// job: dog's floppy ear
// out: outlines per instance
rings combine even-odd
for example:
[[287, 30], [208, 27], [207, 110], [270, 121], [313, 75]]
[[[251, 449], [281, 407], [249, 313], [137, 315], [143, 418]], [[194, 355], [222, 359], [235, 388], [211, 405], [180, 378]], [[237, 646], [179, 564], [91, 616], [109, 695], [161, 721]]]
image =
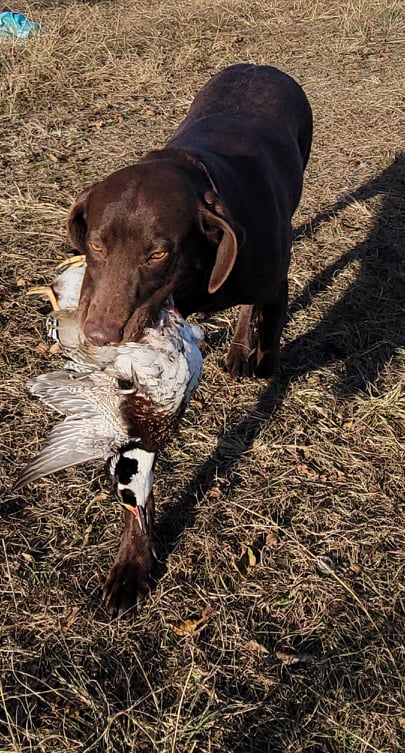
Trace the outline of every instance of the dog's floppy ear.
[[204, 233], [211, 242], [218, 243], [217, 247], [216, 258], [211, 274], [207, 291], [211, 294], [215, 293], [224, 283], [233, 269], [237, 257], [238, 247], [238, 243], [236, 235], [229, 221], [225, 218], [226, 212], [218, 196], [208, 191], [204, 196], [205, 201], [209, 208], [203, 206], [201, 210], [202, 229]]
[[94, 183], [78, 195], [74, 205], [71, 209], [68, 217], [67, 224], [68, 233], [73, 246], [85, 254], [85, 241], [87, 229], [86, 216], [87, 202], [88, 198], [96, 183]]

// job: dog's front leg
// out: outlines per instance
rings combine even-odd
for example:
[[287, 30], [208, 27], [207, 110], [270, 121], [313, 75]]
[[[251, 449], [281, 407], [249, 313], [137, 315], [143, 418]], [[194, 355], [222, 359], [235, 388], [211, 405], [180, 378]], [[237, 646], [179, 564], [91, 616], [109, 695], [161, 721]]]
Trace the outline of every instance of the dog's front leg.
[[131, 510], [124, 510], [124, 530], [116, 558], [106, 581], [103, 594], [105, 605], [112, 617], [119, 617], [127, 610], [134, 606], [139, 607], [149, 589], [152, 558], [152, 543], [151, 539], [154, 514], [154, 505], [153, 492], [151, 492], [146, 503], [148, 526], [148, 532], [142, 531], [137, 518]]
[[274, 375], [278, 368], [280, 351], [280, 338], [286, 317], [288, 302], [288, 283], [286, 279], [282, 285], [278, 296], [275, 302], [271, 304], [263, 304], [259, 306], [258, 313], [258, 340], [257, 347], [252, 362], [254, 372], [257, 377], [268, 378]]
[[233, 377], [244, 376], [251, 376], [253, 373], [251, 362], [251, 357], [254, 352], [252, 338], [252, 322], [255, 311], [255, 305], [241, 305], [236, 331], [225, 358], [225, 368]]

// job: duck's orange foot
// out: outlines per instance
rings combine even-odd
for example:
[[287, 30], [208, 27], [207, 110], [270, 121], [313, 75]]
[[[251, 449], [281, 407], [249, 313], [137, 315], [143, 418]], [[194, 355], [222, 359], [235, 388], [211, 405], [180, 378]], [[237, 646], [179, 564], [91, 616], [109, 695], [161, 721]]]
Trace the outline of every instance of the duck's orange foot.
[[60, 310], [55, 294], [51, 286], [35, 286], [27, 290], [27, 294], [28, 296], [44, 298], [48, 300], [51, 304], [54, 311]]
[[69, 257], [58, 263], [56, 267], [57, 271], [61, 274], [68, 269], [84, 266], [86, 262], [86, 258], [85, 255], [77, 255], [75, 256]]

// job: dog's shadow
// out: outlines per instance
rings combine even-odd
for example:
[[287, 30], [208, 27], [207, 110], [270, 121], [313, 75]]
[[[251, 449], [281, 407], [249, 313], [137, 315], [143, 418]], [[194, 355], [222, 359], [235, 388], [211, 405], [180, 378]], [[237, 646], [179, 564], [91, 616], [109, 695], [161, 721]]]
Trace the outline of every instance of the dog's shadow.
[[[182, 531], [193, 524], [195, 517], [195, 506], [209, 490], [217, 477], [226, 477], [283, 400], [290, 382], [305, 374], [338, 360], [344, 365], [337, 383], [337, 390], [341, 396], [355, 395], [376, 382], [378, 375], [403, 343], [403, 333], [405, 329], [404, 308], [403, 262], [400, 249], [404, 213], [405, 155], [401, 154], [376, 178], [360, 186], [356, 191], [341, 198], [332, 207], [319, 213], [307, 223], [296, 229], [294, 235], [296, 239], [305, 236], [315, 239], [320, 226], [338, 217], [346, 207], [380, 195], [382, 203], [367, 239], [353, 247], [336, 262], [328, 266], [305, 286], [303, 291], [290, 303], [289, 317], [297, 315], [334, 284], [334, 277], [356, 259], [360, 267], [355, 282], [348, 287], [322, 320], [304, 334], [286, 344], [282, 351], [279, 378], [264, 388], [257, 403], [247, 417], [228, 428], [207, 460], [198, 468], [177, 502], [166, 507], [157, 521], [156, 534], [159, 544], [159, 554], [163, 559], [156, 568], [155, 577], [160, 578], [165, 571], [167, 558], [174, 549]], [[230, 445], [235, 448], [230, 458], [228, 450]]]

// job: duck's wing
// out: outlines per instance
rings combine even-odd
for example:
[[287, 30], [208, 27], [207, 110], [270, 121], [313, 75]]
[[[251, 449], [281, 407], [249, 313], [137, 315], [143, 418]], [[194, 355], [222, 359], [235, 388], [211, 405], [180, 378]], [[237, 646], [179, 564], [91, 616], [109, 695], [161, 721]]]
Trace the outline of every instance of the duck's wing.
[[109, 443], [106, 444], [105, 436], [96, 436], [100, 430], [96, 420], [78, 420], [72, 417], [68, 417], [60, 424], [51, 430], [49, 437], [37, 456], [29, 461], [19, 476], [14, 488], [18, 490], [28, 483], [63, 469], [89, 461], [108, 457], [109, 451]]
[[29, 381], [29, 390], [49, 407], [66, 416], [64, 421], [51, 430], [49, 437], [37, 456], [31, 460], [23, 470], [17, 482], [16, 488], [20, 488], [29, 482], [68, 467], [101, 458], [107, 459], [117, 448], [129, 441], [128, 432], [122, 420], [120, 410], [122, 398], [119, 393], [105, 377], [95, 373], [85, 374], [60, 371], [41, 375]]
[[30, 393], [38, 398], [46, 405], [62, 415], [74, 414], [77, 416], [81, 415], [86, 416], [89, 412], [93, 415], [94, 409], [89, 398], [89, 394], [93, 387], [92, 381], [89, 378], [88, 373], [72, 373], [69, 371], [56, 371], [39, 375], [35, 377], [27, 382], [27, 388]]

